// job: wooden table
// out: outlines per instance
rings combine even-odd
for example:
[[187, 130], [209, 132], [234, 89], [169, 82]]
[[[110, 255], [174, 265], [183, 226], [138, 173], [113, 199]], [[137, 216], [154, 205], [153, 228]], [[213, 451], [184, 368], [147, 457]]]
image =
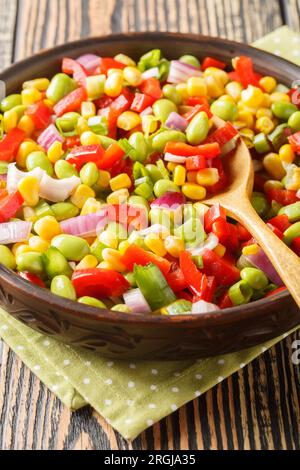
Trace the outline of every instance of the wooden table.
[[[56, 399], [4, 344], [2, 352], [2, 364], [0, 368], [0, 449], [214, 449], [300, 449], [300, 368], [291, 363], [292, 343], [300, 334], [295, 334], [262, 355], [248, 366], [208, 392], [146, 431], [130, 445], [98, 415], [89, 408], [72, 413]], [[0, 69], [41, 49], [89, 35], [97, 35], [123, 31], [167, 30], [218, 35], [249, 43], [283, 24], [288, 24], [295, 29], [299, 29], [300, 0], [276, 1], [248, 0], [20, 0], [0, 0]]]

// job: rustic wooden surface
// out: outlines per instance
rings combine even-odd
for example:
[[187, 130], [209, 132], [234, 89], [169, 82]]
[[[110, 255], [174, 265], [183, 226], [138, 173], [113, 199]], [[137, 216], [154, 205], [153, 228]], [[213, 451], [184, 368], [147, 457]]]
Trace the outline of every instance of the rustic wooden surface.
[[[296, 334], [265, 353], [252, 363], [207, 393], [171, 415], [145, 432], [130, 445], [98, 415], [88, 408], [72, 414], [53, 396], [5, 345], [0, 350], [0, 449], [219, 449], [300, 449], [300, 368], [291, 363], [292, 343], [300, 334]], [[46, 47], [87, 36], [123, 31], [163, 30], [187, 32], [198, 32], [231, 38], [249, 43], [283, 24], [288, 24], [299, 31], [300, 0], [260, 0], [42, 0], [0, 0], [0, 68]]]

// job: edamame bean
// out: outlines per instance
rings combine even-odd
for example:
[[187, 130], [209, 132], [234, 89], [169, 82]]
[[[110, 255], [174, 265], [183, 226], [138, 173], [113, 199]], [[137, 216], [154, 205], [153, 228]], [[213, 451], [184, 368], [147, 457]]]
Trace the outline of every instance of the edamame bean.
[[300, 131], [300, 111], [296, 111], [289, 117], [288, 121], [288, 125], [292, 130], [294, 132]]
[[143, 162], [147, 157], [148, 151], [148, 147], [143, 133], [141, 132], [134, 132], [129, 138], [129, 142], [131, 146], [135, 149], [136, 153], [136, 157], [134, 160], [141, 162]]
[[93, 297], [85, 296], [78, 299], [78, 302], [81, 303], [91, 306], [104, 309], [107, 308], [105, 304], [101, 301]]
[[116, 304], [118, 305], [114, 305], [111, 309], [113, 311], [121, 312], [126, 313], [130, 313], [132, 312], [131, 308], [124, 304]]
[[23, 105], [19, 105], [12, 108], [12, 112], [13, 110], [17, 115], [19, 120], [23, 115], [24, 115], [25, 111], [27, 108], [27, 106]]
[[42, 259], [46, 273], [49, 279], [51, 279], [58, 275], [64, 275], [70, 277], [72, 273], [72, 270], [68, 262], [62, 253], [58, 249], [54, 247], [50, 247], [46, 252], [42, 254]]
[[299, 221], [290, 226], [286, 231], [285, 229], [283, 241], [288, 245], [292, 245], [291, 244], [294, 239], [295, 238], [300, 237], [300, 221]]
[[237, 119], [238, 114], [238, 110], [236, 104], [232, 101], [228, 101], [221, 99], [217, 99], [211, 106], [211, 110], [213, 114], [226, 121], [233, 121]]
[[241, 270], [240, 274], [242, 279], [248, 283], [252, 288], [256, 290], [263, 289], [269, 284], [268, 279], [264, 272], [259, 269], [252, 267], [245, 267], [245, 268]]
[[44, 152], [40, 151], [36, 151], [29, 154], [26, 160], [26, 167], [28, 171], [30, 171], [38, 167], [46, 171], [46, 172], [49, 176], [53, 176], [54, 171], [53, 168], [52, 164]]
[[258, 214], [262, 217], [266, 215], [270, 208], [270, 206], [266, 198], [262, 193], [254, 192], [253, 192], [251, 200], [252, 205]]
[[99, 177], [99, 173], [97, 165], [93, 162], [88, 162], [81, 168], [80, 172], [80, 176], [82, 183], [90, 187], [97, 183]]
[[75, 217], [79, 214], [79, 210], [77, 206], [76, 206], [70, 202], [58, 202], [60, 203], [56, 203], [51, 206], [51, 209], [56, 220], [60, 221], [74, 217]]
[[168, 117], [171, 112], [177, 112], [177, 107], [175, 103], [167, 99], [159, 99], [154, 103], [152, 107], [154, 115], [164, 124]]
[[86, 255], [90, 254], [90, 248], [86, 240], [82, 238], [75, 236], [66, 234], [58, 235], [53, 238], [50, 245], [56, 247], [65, 257], [69, 261], [79, 261]]
[[156, 165], [152, 164], [147, 164], [145, 167], [150, 177], [154, 183], [160, 179], [163, 179], [163, 176], [160, 171], [157, 167]]
[[78, 172], [75, 167], [74, 168], [71, 164], [64, 160], [59, 160], [55, 163], [54, 167], [55, 173], [58, 179], [62, 179], [71, 177], [72, 176], [78, 176]]
[[6, 246], [4, 245], [0, 245], [0, 264], [1, 264], [6, 267], [13, 270], [16, 268], [16, 261], [14, 256], [10, 249]]
[[0, 106], [0, 109], [3, 113], [12, 109], [17, 106], [22, 105], [22, 99], [20, 94], [12, 94], [2, 99]]
[[70, 112], [65, 114], [61, 117], [57, 118], [55, 123], [59, 130], [66, 133], [73, 131], [76, 127], [78, 122], [78, 119], [82, 116], [78, 113], [74, 112]]
[[200, 68], [200, 63], [198, 59], [195, 56], [191, 55], [187, 55], [189, 54], [185, 55], [184, 55], [179, 58], [179, 61], [193, 66], [197, 68]]
[[8, 169], [8, 162], [4, 161], [0, 161], [0, 174], [3, 175], [1, 174], [6, 174]]
[[274, 115], [280, 119], [287, 122], [291, 115], [297, 111], [299, 111], [298, 110], [297, 106], [291, 103], [285, 102], [274, 102], [271, 107], [271, 109]]
[[56, 103], [62, 99], [65, 96], [77, 88], [77, 85], [75, 81], [67, 75], [63, 73], [57, 73], [52, 79], [46, 93], [47, 98], [51, 100], [52, 102]]
[[51, 284], [50, 289], [52, 293], [65, 298], [72, 300], [76, 300], [76, 293], [74, 287], [72, 283], [68, 277], [64, 275], [58, 275], [53, 278]]
[[160, 180], [158, 180], [155, 184], [153, 190], [156, 197], [160, 197], [167, 192], [171, 191], [176, 192], [180, 192], [180, 188], [173, 182], [168, 180], [162, 179]]
[[34, 274], [40, 275], [44, 273], [44, 267], [42, 259], [42, 254], [37, 252], [26, 252], [17, 256], [16, 261], [17, 267], [17, 271], [27, 271]]
[[163, 95], [165, 98], [171, 101], [177, 105], [177, 106], [181, 104], [182, 100], [182, 99], [175, 86], [168, 84], [166, 84], [162, 89]]
[[170, 130], [172, 131], [164, 131], [157, 134], [153, 137], [152, 142], [152, 146], [153, 150], [160, 152], [163, 152], [166, 144], [169, 142], [186, 142], [186, 138], [184, 134], [182, 132], [178, 131]]
[[186, 136], [189, 143], [193, 145], [197, 145], [205, 140], [209, 131], [209, 122], [207, 114], [203, 111], [195, 116], [189, 124], [186, 130]]
[[297, 202], [283, 207], [279, 210], [278, 215], [282, 215], [283, 214], [287, 215], [290, 222], [296, 222], [300, 220], [300, 201]]

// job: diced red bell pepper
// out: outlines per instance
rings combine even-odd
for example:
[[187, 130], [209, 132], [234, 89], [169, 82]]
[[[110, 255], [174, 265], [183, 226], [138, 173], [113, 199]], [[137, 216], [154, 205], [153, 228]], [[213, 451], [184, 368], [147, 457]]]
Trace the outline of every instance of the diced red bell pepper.
[[46, 286], [44, 282], [41, 278], [34, 274], [30, 273], [26, 271], [23, 271], [18, 273], [22, 278], [32, 283], [37, 285], [42, 288], [45, 288]]
[[102, 146], [99, 143], [98, 145], [94, 145], [75, 147], [73, 148], [66, 158], [67, 162], [75, 166], [77, 170], [80, 170], [83, 165], [89, 162], [94, 162], [100, 169], [101, 161], [104, 158], [105, 152]]
[[129, 176], [132, 181], [133, 177], [133, 161], [129, 158], [123, 158], [114, 163], [110, 170], [110, 173], [112, 178], [120, 174], [121, 173], [125, 173]]
[[273, 290], [268, 292], [264, 297], [269, 297], [279, 293], [287, 290], [288, 289], [284, 286], [280, 286], [282, 287], [279, 287]]
[[218, 254], [211, 250], [205, 249], [202, 255], [204, 267], [203, 270], [206, 275], [216, 277], [217, 284], [222, 286], [231, 285], [238, 281], [240, 278], [240, 272], [238, 268], [233, 264], [223, 257], [220, 257]]
[[136, 230], [141, 230], [147, 228], [147, 223], [148, 221], [146, 212], [142, 206], [136, 206], [128, 204], [111, 204], [113, 205], [106, 206], [107, 210], [107, 217], [109, 221], [118, 222], [125, 226], [129, 231], [133, 229]]
[[229, 122], [228, 122], [223, 126], [218, 128], [208, 136], [205, 142], [206, 143], [210, 143], [217, 142], [221, 147], [231, 140], [233, 138], [238, 135], [238, 132], [233, 125]]
[[198, 170], [206, 168], [206, 160], [204, 156], [202, 155], [197, 155], [195, 156], [187, 157], [186, 162], [186, 169], [189, 171]]
[[197, 97], [188, 97], [186, 103], [189, 106], [204, 105], [202, 104], [209, 106], [209, 102], [206, 96], [199, 96]]
[[300, 153], [300, 131], [299, 131], [295, 133], [289, 136], [288, 135], [288, 140], [294, 151], [294, 152], [299, 153]]
[[207, 276], [204, 274], [202, 276], [200, 288], [200, 293], [193, 298], [193, 303], [199, 301], [199, 300], [203, 300], [207, 302], [212, 302], [217, 286], [216, 280], [214, 276]]
[[228, 72], [228, 77], [229, 77], [231, 81], [236, 81], [240, 83], [240, 78], [238, 74], [235, 70]]
[[117, 120], [121, 112], [116, 110], [110, 105], [109, 107], [103, 108], [99, 110], [98, 114], [102, 116], [106, 117], [108, 128], [108, 136], [115, 139], [117, 130], [116, 126]]
[[265, 192], [264, 190], [264, 186], [265, 182], [269, 179], [269, 176], [267, 175], [260, 174], [257, 172], [255, 172], [254, 177], [254, 190], [260, 192]]
[[63, 146], [64, 150], [68, 150], [73, 148], [77, 146], [77, 147], [80, 146], [80, 137], [78, 136], [70, 136], [65, 139]]
[[218, 302], [218, 306], [222, 309], [233, 307], [233, 304], [229, 296], [228, 291], [227, 291], [219, 298]]
[[122, 159], [125, 155], [125, 153], [118, 143], [112, 143], [107, 149], [104, 154], [102, 159], [100, 160], [97, 167], [103, 170], [107, 170], [111, 168], [114, 164]]
[[200, 291], [201, 286], [202, 274], [193, 261], [191, 254], [187, 251], [183, 251], [180, 255], [179, 262], [180, 260], [180, 268], [182, 272], [187, 283], [187, 286], [191, 293], [195, 295], [201, 295], [201, 289]]
[[86, 79], [88, 75], [88, 73], [82, 65], [78, 62], [77, 61], [70, 58], [64, 58], [62, 64], [62, 71], [66, 74], [72, 74], [75, 81], [81, 86], [86, 88]]
[[101, 109], [109, 107], [112, 104], [113, 100], [112, 98], [106, 95], [103, 95], [102, 97], [94, 101], [94, 102], [98, 109]]
[[223, 243], [226, 248], [232, 252], [235, 252], [239, 246], [238, 230], [236, 226], [234, 224], [227, 222], [227, 227], [229, 234], [229, 236], [227, 238]]
[[236, 57], [233, 61], [233, 66], [238, 75], [239, 79], [238, 82], [239, 80], [245, 89], [249, 86], [247, 85], [252, 85], [260, 88], [259, 81], [255, 72], [254, 71], [253, 62], [251, 58], [246, 56], [239, 56], [241, 57]]
[[238, 239], [242, 241], [248, 241], [252, 236], [250, 232], [242, 225], [239, 223], [236, 224]]
[[122, 295], [129, 289], [130, 285], [123, 275], [115, 271], [97, 268], [91, 268], [89, 269], [75, 270], [72, 277], [72, 282], [78, 297], [87, 296], [94, 297], [98, 299], [102, 299], [106, 297], [117, 296], [117, 297]]
[[209, 159], [216, 157], [220, 154], [220, 147], [218, 143], [213, 143], [195, 146], [179, 142], [168, 142], [165, 147], [164, 152], [168, 152], [174, 154], [172, 155], [186, 156], [186, 157], [198, 155], [202, 155]]
[[267, 223], [267, 226], [272, 230], [275, 235], [276, 235], [282, 240], [284, 236], [282, 232], [277, 228], [271, 224], [269, 223]]
[[209, 119], [213, 116], [210, 110], [210, 108], [208, 104], [204, 103], [203, 104], [199, 104], [195, 105], [193, 109], [183, 114], [182, 116], [185, 120], [189, 122], [200, 112], [204, 111], [207, 115]]
[[294, 239], [292, 242], [291, 247], [294, 252], [300, 257], [300, 236], [295, 238]]
[[23, 197], [22, 196], [19, 192], [20, 191], [15, 191], [14, 193], [10, 194], [3, 198], [0, 202], [0, 223], [6, 222], [7, 221], [13, 217], [14, 217], [19, 208], [21, 207], [24, 201]]
[[131, 105], [131, 110], [136, 111], [134, 112], [140, 113], [148, 107], [153, 105], [155, 98], [149, 95], [141, 93], [135, 93], [135, 96], [133, 101]]
[[78, 111], [80, 107], [82, 102], [86, 100], [88, 98], [86, 90], [84, 87], [81, 87], [76, 89], [67, 95], [63, 98], [55, 105], [53, 109], [55, 114], [59, 117], [68, 112]]
[[177, 298], [179, 299], [183, 299], [188, 301], [193, 302], [193, 295], [185, 290], [175, 293], [177, 294]]
[[226, 66], [226, 63], [223, 62], [208, 56], [203, 61], [201, 65], [201, 68], [204, 72], [207, 68], [211, 67], [220, 68], [218, 69], [224, 70]]
[[162, 273], [166, 276], [170, 270], [171, 264], [168, 260], [153, 253], [145, 250], [136, 245], [132, 244], [127, 249], [121, 258], [121, 262], [126, 266], [128, 270], [133, 271], [134, 266], [135, 264], [139, 265], [144, 266], [150, 263], [154, 263], [160, 269]]
[[112, 102], [110, 106], [112, 109], [120, 114], [130, 108], [134, 98], [134, 94], [129, 90], [125, 88], [123, 88], [123, 90], [121, 94]]
[[36, 129], [40, 130], [46, 128], [50, 122], [51, 118], [51, 114], [50, 109], [45, 105], [46, 104], [42, 101], [35, 103], [27, 108], [25, 112], [26, 115], [30, 116], [30, 117], [34, 123]]
[[108, 70], [112, 68], [117, 69], [123, 69], [127, 66], [126, 65], [112, 58], [108, 57], [104, 57], [100, 58], [100, 68], [99, 73], [103, 74], [107, 74]]
[[14, 128], [8, 132], [0, 142], [0, 160], [5, 161], [11, 162], [16, 155], [20, 145], [23, 141], [25, 137], [26, 133], [22, 130], [18, 128]]
[[230, 235], [230, 230], [228, 222], [224, 219], [220, 219], [212, 223], [212, 232], [216, 235], [219, 240], [220, 244], [225, 244], [225, 243]]
[[214, 204], [214, 205], [210, 207], [208, 211], [205, 213], [204, 220], [204, 226], [206, 233], [211, 232], [213, 223], [217, 222], [221, 220], [226, 221], [226, 212], [224, 208], [219, 205], [221, 204]]
[[281, 189], [273, 188], [268, 190], [266, 194], [269, 201], [270, 203], [273, 200], [284, 206], [297, 202], [299, 199], [296, 194], [296, 191]]
[[291, 226], [291, 223], [290, 223], [287, 215], [285, 214], [281, 214], [269, 219], [268, 223], [272, 225], [278, 229], [282, 232], [283, 232]]
[[177, 263], [172, 263], [171, 266], [169, 273], [167, 273], [166, 278], [167, 281], [172, 290], [175, 292], [183, 291], [187, 286], [187, 282], [182, 271], [178, 265]]
[[161, 86], [159, 80], [153, 77], [143, 81], [139, 87], [139, 88], [142, 93], [150, 96], [156, 100], [160, 99], [163, 95], [161, 88]]

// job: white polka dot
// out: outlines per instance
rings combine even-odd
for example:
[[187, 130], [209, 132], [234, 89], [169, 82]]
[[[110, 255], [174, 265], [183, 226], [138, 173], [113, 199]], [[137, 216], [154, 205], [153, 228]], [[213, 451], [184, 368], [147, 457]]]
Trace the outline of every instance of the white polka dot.
[[58, 385], [53, 385], [52, 387], [52, 391], [56, 391], [58, 389]]
[[292, 53], [292, 54], [294, 57], [298, 57], [300, 53], [299, 52], [298, 50], [294, 50]]
[[130, 363], [132, 364], [129, 364], [129, 368], [134, 369], [136, 369], [136, 365], [134, 363]]
[[175, 372], [174, 375], [176, 377], [180, 377], [181, 375], [181, 373], [179, 372]]
[[90, 379], [88, 378], [84, 378], [83, 381], [84, 384], [86, 385], [90, 384]]
[[114, 362], [112, 361], [110, 361], [105, 364], [109, 367], [112, 367], [114, 364]]
[[280, 43], [281, 39], [280, 38], [276, 36], [276, 37], [273, 38], [274, 43]]
[[201, 392], [198, 390], [195, 391], [195, 396], [198, 397], [201, 395]]
[[56, 373], [55, 371], [55, 375], [59, 377], [61, 376], [61, 373], [57, 371]]
[[112, 400], [108, 399], [105, 399], [104, 403], [106, 404], [104, 405], [108, 405], [108, 406], [112, 404]]
[[105, 384], [110, 385], [112, 384], [112, 379], [107, 379], [105, 382]]
[[241, 363], [240, 366], [240, 368], [244, 368], [246, 364], [245, 363]]
[[8, 326], [6, 325], [2, 325], [1, 330], [6, 331], [8, 330]]
[[133, 381], [129, 381], [128, 384], [128, 388], [134, 388], [135, 387], [135, 383]]
[[156, 404], [150, 403], [149, 403], [148, 407], [152, 409], [156, 408]]
[[70, 360], [66, 359], [63, 361], [64, 366], [65, 365], [66, 366], [70, 365]]
[[34, 368], [35, 371], [39, 371], [41, 368], [41, 366], [39, 365], [35, 365]]
[[176, 411], [178, 408], [176, 404], [171, 404], [171, 407], [172, 411]]
[[44, 346], [46, 347], [50, 346], [50, 341], [49, 340], [45, 340], [43, 343]]
[[91, 362], [90, 361], [86, 361], [85, 364], [87, 367], [91, 366]]
[[219, 361], [218, 359], [218, 364], [221, 365], [222, 365], [226, 362], [225, 361], [224, 359], [220, 359]]
[[153, 391], [157, 390], [157, 386], [156, 385], [152, 385], [151, 384], [150, 389]]
[[147, 424], [147, 426], [152, 426], [154, 423], [154, 421], [150, 419], [149, 418], [146, 422]]
[[132, 419], [131, 418], [127, 418], [125, 421], [126, 424], [128, 424], [132, 423]]
[[266, 352], [267, 350], [267, 348], [266, 347], [262, 347], [261, 351], [262, 349], [262, 352]]
[[127, 400], [127, 404], [128, 406], [132, 406], [134, 402], [132, 401], [134, 400], [129, 400], [131, 399]]
[[158, 373], [157, 369], [152, 369], [151, 372], [153, 375], [157, 375]]
[[274, 54], [280, 56], [281, 55], [281, 51], [280, 50], [276, 50], [275, 49]]
[[295, 43], [299, 43], [300, 42], [300, 38], [298, 36], [294, 36], [292, 39], [292, 42]]
[[224, 379], [224, 377], [220, 376], [219, 376], [217, 380], [218, 380], [219, 383], [223, 381]]
[[200, 374], [196, 374], [195, 377], [197, 380], [201, 380], [202, 379], [202, 375]]
[[24, 350], [24, 346], [20, 345], [18, 345], [17, 348], [17, 350], [21, 351]]

